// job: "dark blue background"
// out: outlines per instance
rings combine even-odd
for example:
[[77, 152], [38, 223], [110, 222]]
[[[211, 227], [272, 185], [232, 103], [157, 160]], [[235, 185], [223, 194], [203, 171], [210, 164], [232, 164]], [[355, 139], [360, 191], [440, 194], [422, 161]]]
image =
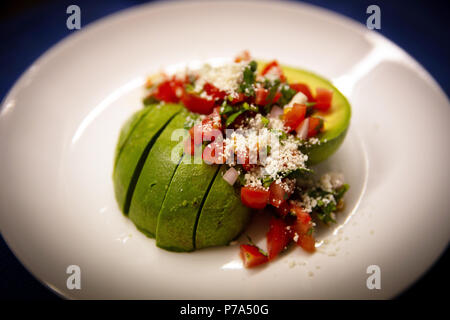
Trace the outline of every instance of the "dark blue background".
[[[1, 68], [0, 85], [0, 100], [4, 97], [13, 84], [29, 65], [50, 47], [74, 31], [69, 31], [66, 27], [66, 7], [72, 3], [80, 6], [82, 13], [82, 26], [107, 15], [145, 2], [140, 0], [76, 1], [59, 1], [45, 0], [37, 1], [23, 1], [0, 2], [0, 64]], [[379, 32], [396, 43], [419, 61], [438, 82], [449, 97], [449, 72], [448, 22], [450, 19], [448, 1], [391, 1], [317, 0], [306, 2], [320, 6], [342, 14], [362, 23], [367, 19], [366, 8], [374, 3], [381, 7], [381, 28]], [[13, 255], [3, 240], [0, 238], [0, 297], [12, 299], [60, 299], [47, 289], [31, 276]], [[425, 277], [402, 295], [401, 298], [433, 298], [438, 295], [435, 287], [442, 284], [442, 280], [449, 279], [443, 257]]]

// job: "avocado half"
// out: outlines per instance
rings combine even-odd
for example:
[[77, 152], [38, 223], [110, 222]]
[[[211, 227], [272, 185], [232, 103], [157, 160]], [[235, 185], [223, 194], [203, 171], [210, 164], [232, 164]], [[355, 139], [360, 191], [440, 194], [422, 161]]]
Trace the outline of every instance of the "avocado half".
[[300, 82], [308, 85], [314, 94], [315, 88], [320, 87], [328, 89], [333, 91], [332, 105], [328, 112], [319, 112], [314, 114], [324, 119], [324, 130], [318, 137], [321, 143], [313, 146], [304, 151], [308, 154], [308, 164], [311, 165], [317, 164], [329, 158], [340, 146], [344, 140], [350, 123], [351, 113], [351, 108], [349, 102], [341, 92], [327, 80], [313, 73], [303, 70], [285, 66], [282, 66], [284, 74], [290, 83]]
[[[156, 239], [157, 246], [172, 251], [188, 251], [213, 246], [226, 245], [240, 235], [250, 220], [251, 210], [242, 204], [238, 190], [228, 184], [222, 177], [226, 170], [226, 166], [208, 165], [204, 163], [195, 163], [193, 158], [183, 154], [183, 143], [185, 136], [176, 133], [178, 129], [182, 129], [190, 113], [180, 104], [152, 104], [132, 115], [122, 128], [116, 148], [113, 177], [116, 198], [121, 211], [131, 219], [138, 229], [149, 237]], [[316, 87], [330, 88], [334, 93], [330, 112], [317, 114], [325, 120], [324, 132], [319, 136], [321, 143], [307, 150], [310, 164], [316, 164], [326, 159], [335, 152], [343, 141], [350, 121], [351, 111], [348, 101], [330, 82], [312, 73], [289, 67], [282, 67], [289, 82], [300, 82], [308, 84], [313, 91]]]

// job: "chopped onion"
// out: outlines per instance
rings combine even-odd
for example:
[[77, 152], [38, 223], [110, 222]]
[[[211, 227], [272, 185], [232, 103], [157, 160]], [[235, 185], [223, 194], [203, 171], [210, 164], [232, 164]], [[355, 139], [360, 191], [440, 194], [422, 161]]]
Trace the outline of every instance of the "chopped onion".
[[306, 104], [307, 100], [307, 99], [306, 95], [301, 92], [297, 92], [291, 100], [286, 107], [291, 108], [295, 105], [293, 104]]
[[282, 115], [284, 111], [280, 107], [276, 106], [273, 106], [269, 115], [272, 118], [277, 118], [281, 115]]
[[231, 168], [227, 170], [223, 176], [223, 179], [231, 185], [234, 185], [239, 175], [239, 174], [232, 166]]
[[302, 140], [305, 140], [307, 137], [309, 126], [309, 118], [305, 118], [296, 130], [297, 134], [297, 137]]

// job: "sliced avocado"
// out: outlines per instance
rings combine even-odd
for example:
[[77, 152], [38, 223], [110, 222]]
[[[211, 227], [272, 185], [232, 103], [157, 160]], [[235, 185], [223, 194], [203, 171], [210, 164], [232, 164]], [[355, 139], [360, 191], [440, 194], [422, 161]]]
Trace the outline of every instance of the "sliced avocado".
[[114, 170], [113, 177], [116, 198], [118, 202], [120, 209], [127, 215], [134, 188], [145, 160], [152, 146], [156, 139], [165, 127], [169, 120], [181, 110], [182, 106], [173, 104], [167, 104], [165, 105], [158, 105], [152, 108], [139, 122], [134, 129], [125, 143], [121, 152], [118, 157], [116, 166]]
[[[318, 112], [313, 115], [324, 119], [324, 126], [323, 131], [318, 137], [320, 141], [320, 145], [314, 145], [306, 150], [309, 158], [308, 164], [313, 165], [325, 160], [333, 154], [339, 147], [342, 143], [346, 135], [350, 123], [351, 113], [351, 108], [349, 102], [342, 93], [327, 80], [316, 74], [303, 70], [286, 66], [282, 66], [282, 70], [289, 83], [295, 83], [299, 82], [307, 84], [314, 95], [317, 86], [334, 91], [333, 96], [331, 109], [326, 112]], [[260, 63], [260, 69], [265, 63]]]
[[165, 128], [154, 144], [149, 153], [141, 172], [132, 197], [129, 213], [129, 217], [140, 230], [145, 230], [147, 235], [151, 237], [155, 237], [158, 216], [160, 209], [169, 185], [182, 156], [183, 152], [183, 144], [180, 144], [179, 136], [173, 138], [179, 140], [172, 140], [172, 135], [177, 129], [182, 129], [187, 117], [188, 112], [183, 110], [175, 116]]
[[154, 105], [152, 105], [147, 108], [143, 109], [140, 110], [134, 113], [125, 123], [122, 127], [120, 133], [117, 145], [115, 151], [115, 160], [114, 167], [116, 166], [119, 156], [122, 151], [125, 144], [132, 132], [141, 119], [151, 110]]
[[195, 165], [194, 161], [184, 161], [190, 159], [190, 156], [184, 155], [182, 160], [177, 168], [170, 184], [161, 208], [158, 218], [156, 234], [156, 244], [160, 247], [172, 251], [190, 251], [194, 250], [194, 238], [195, 228], [200, 211], [206, 195], [220, 166], [212, 165], [208, 165], [203, 162]]
[[232, 186], [223, 179], [223, 175], [227, 170], [227, 166], [222, 166], [217, 175], [207, 196], [204, 204], [201, 210], [197, 226], [195, 240], [195, 248], [198, 249], [206, 247], [215, 246], [226, 245], [241, 233], [249, 221], [251, 213], [250, 209], [244, 206], [241, 201], [240, 197], [233, 186]]

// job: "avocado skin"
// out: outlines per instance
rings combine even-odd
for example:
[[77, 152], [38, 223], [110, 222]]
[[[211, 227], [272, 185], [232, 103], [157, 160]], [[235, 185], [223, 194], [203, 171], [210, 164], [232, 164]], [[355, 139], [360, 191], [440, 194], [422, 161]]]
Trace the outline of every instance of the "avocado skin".
[[[129, 136], [123, 147], [122, 151], [118, 156], [113, 175], [113, 179], [116, 199], [122, 212], [126, 214], [128, 213], [129, 198], [134, 188], [135, 179], [137, 180], [139, 172], [145, 160], [146, 155], [149, 151], [154, 138], [157, 137], [166, 124], [174, 115], [180, 111], [182, 107], [180, 105], [168, 104], [162, 106], [158, 105], [151, 108], [149, 112], [141, 119]], [[164, 108], [164, 112], [161, 112], [160, 108]]]
[[[202, 162], [201, 164], [194, 164], [190, 156], [184, 155], [182, 160], [176, 170], [169, 187], [162, 205], [158, 218], [156, 234], [156, 242], [157, 246], [170, 251], [185, 252], [194, 250], [194, 239], [195, 229], [199, 212], [201, 208], [205, 197], [220, 166], [208, 165]], [[185, 161], [190, 159], [192, 163]]]
[[196, 231], [195, 244], [195, 248], [198, 249], [213, 246], [217, 246], [226, 245], [240, 234], [249, 222], [251, 215], [251, 210], [242, 204], [240, 197], [234, 187], [227, 183], [223, 178], [223, 174], [227, 171], [227, 167], [222, 166], [215, 178], [201, 211]]
[[[148, 236], [154, 237], [156, 233], [157, 221], [158, 215], [164, 198], [169, 185], [183, 153], [182, 143], [180, 146], [178, 141], [171, 141], [173, 131], [177, 129], [182, 129], [188, 113], [183, 110], [174, 117], [166, 127], [156, 141], [149, 153], [140, 175], [134, 191], [128, 216], [140, 230], [145, 230]], [[176, 155], [176, 159], [171, 159], [172, 151], [176, 146], [178, 151], [174, 151]]]
[[153, 105], [146, 108], [140, 110], [134, 113], [125, 123], [122, 127], [120, 133], [119, 137], [115, 151], [115, 159], [114, 168], [116, 165], [119, 157], [121, 153], [126, 142], [136, 126], [147, 113], [155, 106]]
[[347, 133], [348, 129], [346, 129], [338, 135], [336, 138], [329, 140], [325, 143], [322, 142], [320, 145], [309, 147], [306, 152], [308, 156], [308, 165], [314, 165], [324, 161], [337, 151], [337, 150], [343, 142]]

